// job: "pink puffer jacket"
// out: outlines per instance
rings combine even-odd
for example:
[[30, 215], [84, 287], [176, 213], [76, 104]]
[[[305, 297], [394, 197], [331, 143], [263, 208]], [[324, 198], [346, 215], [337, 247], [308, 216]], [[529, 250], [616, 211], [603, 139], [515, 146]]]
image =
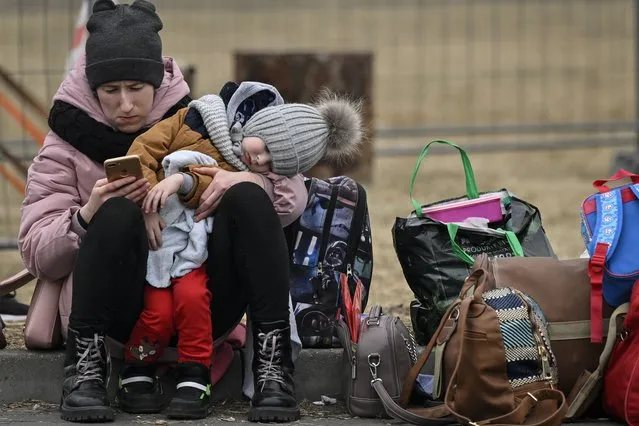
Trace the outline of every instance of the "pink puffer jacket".
[[[52, 348], [59, 344], [61, 335], [65, 338], [71, 307], [72, 270], [79, 244], [85, 232], [77, 220], [76, 213], [88, 200], [95, 181], [104, 177], [103, 166], [91, 160], [72, 146], [59, 138], [55, 133], [49, 132], [42, 147], [29, 169], [26, 188], [26, 197], [22, 205], [19, 235], [19, 248], [26, 267], [38, 280], [25, 330], [25, 342], [28, 348]], [[96, 98], [89, 88], [84, 69], [85, 63], [84, 58], [80, 58], [60, 86], [54, 98], [71, 104], [85, 111], [95, 120], [106, 123], [106, 119]], [[189, 93], [189, 89], [176, 63], [170, 58], [165, 58], [165, 76], [155, 95], [153, 107], [146, 124], [151, 125], [159, 121], [172, 106]], [[59, 311], [50, 301], [59, 299]]]
[[[52, 132], [49, 132], [42, 147], [29, 169], [26, 190], [26, 197], [22, 205], [19, 235], [19, 249], [26, 267], [38, 280], [25, 327], [25, 343], [29, 349], [43, 349], [57, 347], [66, 334], [71, 307], [72, 270], [80, 242], [85, 232], [77, 220], [76, 212], [87, 202], [96, 180], [104, 177], [103, 166], [91, 160]], [[89, 88], [84, 69], [84, 58], [80, 58], [63, 82], [53, 98], [71, 104], [85, 111], [95, 120], [106, 123], [106, 119], [96, 98]], [[189, 89], [177, 65], [172, 58], [164, 57], [165, 73], [161, 86], [156, 90], [152, 111], [147, 120], [146, 126], [154, 125], [174, 105], [189, 93]], [[290, 213], [300, 215], [305, 205], [307, 196], [302, 178], [291, 179], [291, 190], [294, 203], [301, 205], [301, 210]]]

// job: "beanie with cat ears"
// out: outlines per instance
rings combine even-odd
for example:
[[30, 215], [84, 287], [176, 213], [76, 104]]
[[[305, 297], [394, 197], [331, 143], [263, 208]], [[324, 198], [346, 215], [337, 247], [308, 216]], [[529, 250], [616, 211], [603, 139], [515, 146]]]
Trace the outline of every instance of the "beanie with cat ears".
[[162, 56], [162, 43], [158, 33], [163, 28], [163, 24], [156, 12], [155, 6], [151, 2], [144, 0], [137, 0], [130, 4], [115, 4], [110, 0], [98, 0], [94, 5], [92, 14], [87, 23], [88, 36], [85, 47], [86, 55], [86, 75], [92, 90], [107, 82], [127, 80], [146, 82], [157, 88], [161, 85], [164, 75], [164, 66]]

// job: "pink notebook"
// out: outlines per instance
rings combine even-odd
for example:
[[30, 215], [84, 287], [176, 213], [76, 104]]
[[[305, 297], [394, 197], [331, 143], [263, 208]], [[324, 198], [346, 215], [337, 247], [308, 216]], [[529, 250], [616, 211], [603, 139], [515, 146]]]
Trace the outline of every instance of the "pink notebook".
[[462, 222], [470, 217], [480, 217], [488, 219], [491, 222], [497, 222], [502, 220], [501, 193], [494, 193], [480, 196], [480, 198], [451, 201], [447, 203], [423, 208], [422, 213], [433, 219], [444, 223], [457, 222]]

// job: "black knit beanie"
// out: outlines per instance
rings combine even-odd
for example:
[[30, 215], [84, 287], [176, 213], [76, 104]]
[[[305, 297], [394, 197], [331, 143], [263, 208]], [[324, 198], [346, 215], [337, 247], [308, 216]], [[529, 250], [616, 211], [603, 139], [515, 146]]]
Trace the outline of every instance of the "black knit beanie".
[[86, 73], [89, 84], [92, 90], [105, 83], [113, 81], [128, 80], [147, 82], [157, 88], [161, 85], [164, 74], [164, 67], [162, 57], [162, 43], [158, 33], [162, 29], [163, 25], [153, 4], [145, 0], [136, 0], [131, 5], [123, 4], [116, 5], [110, 0], [99, 0], [94, 4], [93, 13], [87, 23], [89, 36], [86, 42]]

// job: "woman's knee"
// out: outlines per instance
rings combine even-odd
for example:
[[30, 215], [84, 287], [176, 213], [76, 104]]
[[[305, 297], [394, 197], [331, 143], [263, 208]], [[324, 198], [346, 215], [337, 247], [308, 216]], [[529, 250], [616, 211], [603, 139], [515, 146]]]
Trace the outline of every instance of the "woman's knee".
[[263, 188], [252, 182], [241, 182], [229, 188], [222, 197], [218, 209], [222, 210], [230, 210], [234, 212], [246, 212], [259, 211], [265, 208], [269, 208], [274, 211], [272, 202]]

